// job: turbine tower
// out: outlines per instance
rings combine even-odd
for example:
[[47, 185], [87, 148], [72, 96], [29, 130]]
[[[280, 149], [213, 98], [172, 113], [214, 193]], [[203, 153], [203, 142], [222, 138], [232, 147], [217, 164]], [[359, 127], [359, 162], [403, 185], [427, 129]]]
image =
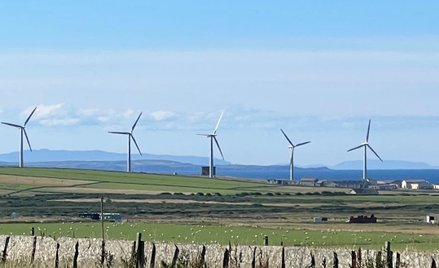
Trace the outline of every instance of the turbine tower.
[[133, 141], [140, 155], [142, 156], [142, 154], [138, 145], [133, 135], [133, 132], [142, 114], [141, 112], [133, 125], [131, 130], [130, 132], [108, 131], [112, 134], [127, 135], [128, 139], [127, 158], [127, 172], [130, 173], [132, 169], [131, 168], [131, 140]]
[[209, 178], [214, 178], [215, 176], [214, 171], [213, 173], [214, 165], [214, 156], [213, 152], [214, 146], [214, 141], [221, 155], [223, 160], [224, 160], [224, 157], [218, 141], [216, 137], [217, 137], [217, 134], [216, 134], [220, 123], [223, 116], [224, 112], [222, 112], [217, 123], [215, 128], [211, 134], [196, 134], [199, 135], [204, 136], [208, 138], [210, 138], [210, 149], [209, 168]]
[[363, 180], [365, 181], [369, 181], [367, 174], [367, 149], [369, 148], [376, 156], [379, 160], [383, 161], [381, 158], [369, 144], [369, 134], [370, 132], [371, 120], [369, 120], [368, 128], [367, 131], [366, 138], [365, 142], [364, 142], [358, 146], [348, 150], [348, 152], [364, 147], [363, 169]]
[[280, 129], [282, 133], [285, 137], [289, 143], [291, 145], [287, 146], [289, 147], [291, 151], [290, 168], [290, 181], [294, 180], [294, 152], [295, 148], [306, 144], [310, 143], [310, 141], [305, 142], [294, 145], [289, 138], [282, 129]]
[[24, 135], [25, 137], [29, 147], [30, 151], [32, 151], [31, 145], [25, 128], [30, 119], [34, 113], [36, 111], [37, 107], [35, 107], [30, 114], [23, 125], [21, 127], [21, 125], [4, 122], [1, 123], [3, 124], [17, 128], [21, 129], [20, 130], [20, 135], [21, 137], [20, 142], [19, 161], [19, 167], [22, 168], [24, 167], [24, 161], [23, 142]]

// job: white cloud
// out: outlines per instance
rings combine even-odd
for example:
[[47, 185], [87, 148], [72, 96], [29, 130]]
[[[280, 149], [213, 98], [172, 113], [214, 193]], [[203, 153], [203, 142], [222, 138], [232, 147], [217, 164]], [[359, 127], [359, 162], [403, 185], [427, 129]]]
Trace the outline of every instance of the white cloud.
[[[30, 120], [38, 122], [40, 125], [47, 126], [68, 126], [77, 125], [81, 123], [81, 119], [77, 115], [72, 108], [68, 107], [63, 103], [56, 104], [39, 104], [36, 109], [32, 119]], [[22, 115], [27, 118], [34, 108], [35, 107], [29, 107], [23, 111]]]
[[77, 125], [82, 121], [78, 118], [64, 118], [58, 119], [54, 118], [52, 119], [44, 119], [39, 121], [40, 124], [44, 126], [72, 126]]
[[[58, 103], [60, 104], [46, 105], [42, 104], [38, 105], [36, 110], [33, 116], [34, 119], [43, 119], [53, 117], [57, 117], [65, 114], [64, 105], [63, 103]], [[22, 115], [26, 117], [30, 114], [35, 107], [28, 107], [27, 109], [22, 112]]]
[[173, 112], [169, 111], [156, 111], [151, 113], [150, 112], [150, 116], [155, 120], [158, 121], [162, 121], [171, 119], [175, 117], [177, 115]]

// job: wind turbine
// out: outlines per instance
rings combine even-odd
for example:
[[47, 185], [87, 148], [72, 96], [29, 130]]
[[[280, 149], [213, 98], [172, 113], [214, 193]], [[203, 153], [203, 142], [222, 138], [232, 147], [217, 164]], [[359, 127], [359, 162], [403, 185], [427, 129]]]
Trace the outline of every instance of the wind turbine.
[[209, 169], [209, 178], [214, 178], [215, 176], [213, 172], [214, 164], [214, 158], [213, 151], [214, 147], [213, 143], [215, 142], [218, 149], [221, 155], [223, 160], [224, 160], [224, 156], [221, 149], [218, 141], [216, 137], [218, 128], [224, 113], [224, 111], [223, 111], [220, 116], [215, 128], [211, 134], [196, 134], [199, 135], [204, 136], [208, 138], [210, 138], [210, 150]]
[[15, 124], [4, 122], [1, 123], [10, 126], [15, 127], [20, 129], [21, 140], [20, 141], [19, 163], [19, 167], [21, 168], [24, 167], [24, 162], [23, 143], [23, 136], [25, 136], [27, 142], [29, 147], [30, 151], [32, 151], [31, 145], [25, 128], [30, 119], [34, 113], [36, 111], [37, 107], [35, 107], [30, 114], [26, 120], [23, 126], [16, 124]]
[[304, 142], [294, 145], [289, 138], [282, 129], [280, 129], [282, 133], [285, 137], [289, 143], [291, 145], [287, 146], [289, 147], [291, 151], [290, 168], [290, 181], [294, 180], [294, 149], [297, 147], [310, 143], [310, 141]]
[[138, 145], [133, 135], [133, 132], [142, 114], [141, 112], [132, 127], [132, 128], [130, 132], [123, 132], [113, 131], [109, 131], [109, 133], [114, 134], [126, 135], [128, 136], [128, 140], [127, 159], [127, 171], [128, 173], [131, 172], [131, 140], [133, 141], [140, 155], [142, 156], [142, 154]]
[[348, 152], [364, 147], [363, 169], [363, 180], [366, 181], [370, 181], [368, 180], [367, 171], [367, 149], [369, 148], [376, 156], [379, 160], [383, 161], [381, 158], [369, 144], [369, 137], [371, 121], [370, 119], [369, 121], [366, 138], [365, 142], [364, 142], [358, 146], [348, 150]]

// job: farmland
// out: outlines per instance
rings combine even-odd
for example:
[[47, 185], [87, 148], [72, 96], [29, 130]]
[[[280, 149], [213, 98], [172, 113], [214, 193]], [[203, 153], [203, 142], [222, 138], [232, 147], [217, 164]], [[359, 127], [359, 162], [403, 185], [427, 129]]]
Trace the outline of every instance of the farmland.
[[[382, 246], [385, 240], [393, 241], [396, 248], [432, 249], [439, 241], [439, 231], [436, 227], [422, 223], [425, 214], [439, 210], [439, 196], [434, 193], [422, 192], [384, 192], [377, 196], [359, 196], [345, 195], [346, 189], [270, 185], [260, 181], [223, 178], [213, 180], [207, 178], [136, 173], [132, 174], [96, 171], [57, 169], [30, 169], [0, 168], [0, 204], [1, 234], [28, 234], [31, 227], [35, 227], [38, 233], [53, 236], [100, 237], [99, 224], [76, 217], [82, 212], [100, 211], [100, 196], [104, 197], [105, 212], [121, 213], [127, 221], [121, 224], [106, 223], [106, 234], [111, 239], [133, 239], [138, 231], [153, 241], [216, 243], [262, 244], [264, 235], [269, 235], [270, 244], [278, 244], [282, 241], [286, 245], [331, 246], [355, 245], [374, 248]], [[379, 218], [379, 224], [351, 225], [344, 222], [350, 215], [368, 215], [373, 213]], [[311, 221], [315, 216], [328, 218], [329, 222], [324, 224], [315, 224]]]

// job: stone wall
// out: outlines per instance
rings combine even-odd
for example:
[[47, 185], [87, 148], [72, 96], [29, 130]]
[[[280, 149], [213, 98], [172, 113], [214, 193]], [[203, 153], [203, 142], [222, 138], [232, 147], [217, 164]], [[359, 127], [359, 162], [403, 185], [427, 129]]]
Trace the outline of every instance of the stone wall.
[[[357, 249], [339, 249], [271, 246], [235, 246], [180, 244], [176, 245], [159, 243], [156, 244], [145, 242], [143, 256], [144, 267], [171, 267], [172, 263], [181, 265], [180, 267], [226, 267], [285, 267], [289, 268], [318, 267], [334, 267], [334, 252], [338, 257], [339, 267], [352, 267], [352, 251]], [[56, 267], [57, 262], [59, 267], [74, 267], [75, 246], [78, 242], [77, 261], [77, 267], [99, 267], [101, 263], [102, 243], [101, 239], [85, 239], [63, 238], [54, 239], [50, 237], [16, 236], [0, 236], [0, 253], [3, 263], [20, 263], [19, 268], [24, 264], [32, 264], [36, 267]], [[135, 241], [107, 240], [105, 246], [105, 267], [135, 267], [137, 246]], [[439, 252], [424, 252], [404, 251], [400, 253], [400, 267], [421, 268], [432, 267], [432, 259], [439, 259]], [[367, 260], [374, 262], [374, 268], [377, 254], [381, 254], [385, 264], [386, 252], [370, 251], [362, 250], [361, 255], [362, 268], [365, 266]], [[397, 267], [396, 252], [391, 255], [393, 259], [392, 267]], [[3, 255], [8, 237], [9, 241], [5, 255]], [[356, 255], [358, 264], [358, 250], [353, 254]], [[57, 259], [57, 244], [59, 246]], [[153, 253], [155, 246], [155, 258]]]

